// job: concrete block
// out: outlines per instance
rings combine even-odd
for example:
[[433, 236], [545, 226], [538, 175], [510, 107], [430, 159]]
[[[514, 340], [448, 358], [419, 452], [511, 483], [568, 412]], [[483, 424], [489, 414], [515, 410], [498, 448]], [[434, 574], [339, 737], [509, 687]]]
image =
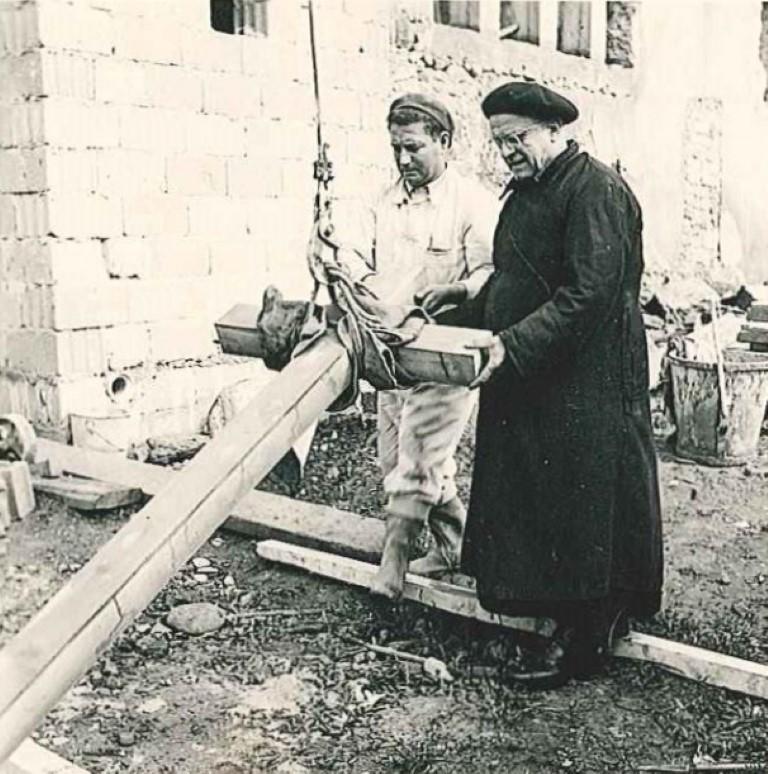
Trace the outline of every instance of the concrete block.
[[36, 6], [31, 3], [2, 3], [0, 7], [0, 56], [21, 54], [39, 46], [39, 37]]
[[275, 79], [262, 85], [262, 97], [263, 115], [282, 120], [305, 120], [314, 116], [315, 106], [312, 88], [309, 84], [305, 85], [286, 83], [281, 79]]
[[0, 104], [0, 148], [22, 148], [41, 144], [45, 141], [43, 125], [43, 100], [33, 100], [24, 103], [6, 104]]
[[146, 75], [146, 85], [149, 104], [158, 107], [198, 112], [202, 109], [203, 101], [203, 81], [200, 73], [176, 66], [148, 64], [144, 68]]
[[104, 349], [107, 369], [120, 370], [141, 365], [149, 359], [149, 330], [146, 325], [132, 324], [117, 326], [105, 329], [103, 333]]
[[215, 330], [209, 322], [196, 320], [177, 320], [157, 323], [150, 325], [150, 352], [154, 362], [171, 362], [181, 360], [197, 360], [209, 357], [216, 353]]
[[166, 161], [166, 171], [167, 189], [169, 193], [194, 196], [199, 195], [225, 195], [227, 190], [226, 160], [220, 157], [208, 156], [171, 156]]
[[38, 97], [43, 93], [41, 61], [37, 51], [32, 51], [16, 56], [0, 57], [0, 102], [10, 102], [27, 100]]
[[125, 279], [146, 278], [150, 273], [153, 255], [149, 238], [140, 237], [116, 237], [104, 241], [102, 248], [102, 259], [103, 265], [109, 277]]
[[68, 330], [100, 327], [125, 323], [129, 320], [128, 292], [126, 283], [118, 280], [111, 280], [97, 284], [87, 284], [88, 278], [84, 277], [81, 285], [57, 285], [53, 287], [53, 327], [57, 330]]
[[[260, 264], [266, 272], [266, 261], [263, 257], [264, 253], [262, 242], [256, 237], [243, 236], [239, 238], [225, 237], [219, 235], [218, 239], [212, 240], [210, 245], [212, 274], [216, 281], [227, 282], [226, 277], [240, 277]], [[215, 291], [211, 295], [217, 296], [221, 288], [216, 284]], [[241, 292], [246, 292], [243, 288]]]
[[216, 237], [223, 233], [236, 237], [246, 235], [248, 231], [248, 204], [246, 200], [238, 199], [211, 197], [197, 197], [189, 200], [189, 217], [190, 235], [200, 237]]
[[164, 8], [160, 13], [155, 5], [145, 16], [132, 16], [120, 14], [115, 14], [115, 56], [134, 61], [178, 65], [182, 62], [181, 32], [177, 21], [167, 18]]
[[183, 236], [189, 233], [189, 226], [186, 202], [183, 198], [166, 194], [141, 196], [126, 196], [123, 200], [123, 233], [127, 236], [136, 236], [171, 235]]
[[206, 278], [198, 278], [190, 280], [171, 279], [145, 280], [127, 283], [130, 319], [132, 323], [153, 322], [186, 318], [199, 318], [200, 310], [204, 308], [209, 284]]
[[53, 285], [26, 285], [24, 291], [20, 297], [20, 327], [41, 329], [53, 327]]
[[187, 120], [187, 142], [190, 153], [200, 155], [229, 156], [243, 156], [245, 149], [245, 128], [240, 122], [221, 115], [205, 114], [195, 114], [189, 116]]
[[121, 201], [116, 197], [109, 197], [98, 194], [72, 194], [55, 192], [48, 197], [49, 217], [48, 233], [64, 238], [105, 238], [122, 234], [123, 228]]
[[35, 240], [4, 239], [0, 237], [0, 279], [7, 282], [36, 283], [47, 283], [52, 281], [52, 277], [48, 247], [44, 241]]
[[45, 123], [45, 141], [54, 147], [82, 149], [89, 148], [106, 148], [118, 146], [120, 107], [65, 98], [51, 97], [45, 101], [44, 119]]
[[282, 172], [282, 192], [284, 196], [311, 201], [316, 189], [316, 182], [312, 176], [311, 166], [307, 161], [301, 160], [286, 159], [281, 162]]
[[[95, 88], [95, 66], [92, 56], [80, 54], [79, 52], [63, 52], [50, 49], [41, 49], [39, 53], [42, 71], [42, 82], [44, 93], [49, 96], [55, 96], [87, 100], [94, 98]], [[99, 60], [99, 71], [111, 60]]]
[[115, 27], [112, 13], [106, 8], [95, 7], [87, 3], [63, 3], [58, 0], [37, 0], [39, 33], [41, 43], [47, 48], [87, 52], [110, 55], [115, 44]]
[[231, 73], [209, 73], [203, 80], [203, 103], [205, 112], [219, 114], [233, 117], [260, 116], [262, 111], [261, 88], [262, 78], [258, 78]]
[[102, 243], [99, 239], [86, 240], [55, 240], [51, 239], [46, 246], [50, 278], [59, 285], [76, 284], [82, 283], [84, 278], [95, 284], [99, 284], [107, 281], [108, 277], [105, 261], [102, 255]]
[[311, 113], [300, 120], [267, 120], [251, 119], [245, 121], [245, 151], [248, 158], [255, 159], [264, 158], [273, 159], [297, 159], [304, 160], [311, 166], [310, 162], [316, 155], [316, 130], [311, 118]]
[[97, 186], [100, 192], [109, 195], [129, 196], [156, 195], [166, 192], [165, 158], [158, 152], [116, 148], [96, 152], [96, 164]]
[[197, 30], [190, 30], [181, 37], [183, 66], [206, 72], [227, 72], [238, 73], [242, 71], [242, 58], [243, 36], [222, 34], [213, 31], [209, 26], [205, 29]]
[[72, 193], [82, 195], [91, 194], [96, 192], [107, 193], [100, 190], [96, 164], [98, 151], [64, 148], [48, 148], [45, 159], [48, 186], [52, 192], [63, 195]]
[[16, 236], [23, 239], [33, 237], [45, 237], [49, 232], [49, 203], [46, 195], [35, 193], [11, 195], [15, 209], [16, 231]]
[[64, 331], [58, 333], [57, 344], [59, 351], [59, 373], [66, 377], [70, 377], [82, 375], [94, 375], [103, 373], [105, 369], [105, 358], [103, 344], [103, 331], [98, 328], [80, 330]]
[[187, 147], [187, 134], [184, 127], [190, 119], [183, 112], [151, 107], [129, 107], [120, 107], [119, 145], [124, 148], [162, 153], [184, 152]]
[[237, 198], [266, 197], [277, 197], [283, 194], [283, 162], [278, 160], [265, 158], [257, 159], [245, 158], [247, 159], [231, 159], [227, 161], [227, 170], [228, 192], [229, 196]]
[[151, 262], [149, 273], [153, 278], [186, 277], [201, 277], [209, 275], [211, 268], [210, 251], [208, 241], [204, 239], [169, 237], [162, 236], [151, 239]]
[[131, 61], [114, 56], [99, 61], [95, 70], [94, 81], [94, 91], [95, 97], [98, 101], [121, 104], [145, 106], [149, 103], [146, 70], [142, 63]]
[[22, 289], [27, 286], [18, 283], [14, 283], [17, 287], [5, 283], [0, 286], [0, 329], [8, 330], [13, 329], [20, 328], [22, 319]]
[[16, 209], [13, 196], [9, 194], [0, 194], [0, 237], [12, 238], [16, 236]]
[[33, 374], [48, 375], [58, 374], [59, 358], [57, 343], [57, 334], [50, 330], [20, 330], [9, 332], [7, 340], [8, 368]]
[[35, 499], [30, 470], [27, 462], [8, 462], [0, 461], [0, 478], [2, 478], [4, 488], [7, 493], [9, 514], [12, 521], [23, 520], [35, 510]]

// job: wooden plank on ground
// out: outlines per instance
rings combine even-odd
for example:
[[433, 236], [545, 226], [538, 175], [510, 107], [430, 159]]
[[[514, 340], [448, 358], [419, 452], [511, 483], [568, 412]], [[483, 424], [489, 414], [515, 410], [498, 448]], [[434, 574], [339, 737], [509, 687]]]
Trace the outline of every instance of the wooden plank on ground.
[[[407, 573], [405, 580], [403, 598], [460, 616], [524, 631], [547, 635], [553, 632], [553, 623], [548, 619], [500, 616], [489, 612], [480, 607], [476, 594], [472, 589]], [[257, 553], [264, 558], [353, 585], [368, 588], [378, 568], [373, 564], [273, 540], [258, 542]]]
[[31, 740], [27, 739], [22, 743], [5, 764], [0, 764], [0, 774], [90, 774], [86, 770], [62, 758]]
[[[616, 643], [614, 650], [615, 656], [654, 663], [672, 671], [680, 676], [768, 700], [768, 665], [751, 662], [716, 652], [634, 632]], [[438, 609], [515, 629], [542, 632], [539, 619], [515, 618], [490, 614], [480, 607], [474, 591], [460, 586], [432, 581], [407, 573], [404, 597]], [[274, 541], [265, 541], [258, 544], [257, 551], [262, 557], [354, 585], [368, 587], [377, 569], [374, 565]]]
[[[479, 338], [491, 338], [491, 332], [456, 327], [427, 324], [413, 343], [395, 349], [394, 353], [399, 363], [418, 380], [467, 386], [479, 372], [481, 365], [480, 353], [476, 350], [467, 350], [464, 345]], [[260, 311], [259, 306], [248, 304], [237, 304], [215, 325], [223, 351], [230, 354], [258, 357], [263, 357], [264, 351], [263, 335], [256, 326]]]
[[42, 493], [60, 499], [72, 508], [85, 511], [106, 510], [134, 505], [140, 503], [144, 500], [144, 494], [140, 488], [132, 487], [85, 478], [78, 478], [70, 476], [53, 478], [33, 477], [33, 486], [36, 492]]
[[[223, 526], [232, 531], [259, 539], [273, 538], [368, 561], [378, 561], [383, 543], [384, 521], [330, 507], [296, 500], [284, 496], [253, 490], [240, 500]], [[118, 455], [74, 447], [39, 438], [38, 456], [49, 459], [62, 470], [71, 474], [100, 480], [138, 489], [150, 496], [156, 494], [180, 473], [171, 469], [127, 459]]]
[[326, 336], [289, 364], [281, 376], [266, 386], [241, 413], [112, 538], [0, 652], [0, 762], [5, 761], [63, 695], [82, 675], [109, 643], [142, 611], [162, 587], [224, 520], [241, 498], [273, 467], [295, 440], [347, 387], [350, 369], [347, 354], [335, 338]]
[[768, 345], [768, 324], [761, 324], [744, 324], [737, 335], [737, 341], [745, 343], [764, 345]]

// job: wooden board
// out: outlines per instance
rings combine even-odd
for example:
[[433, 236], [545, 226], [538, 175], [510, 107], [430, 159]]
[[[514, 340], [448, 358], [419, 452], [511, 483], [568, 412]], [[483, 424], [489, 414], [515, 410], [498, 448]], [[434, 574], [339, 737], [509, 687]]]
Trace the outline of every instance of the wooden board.
[[756, 303], [752, 303], [752, 304], [747, 311], [747, 320], [752, 322], [763, 322], [768, 323], [768, 304]]
[[[464, 345], [479, 339], [491, 339], [492, 333], [485, 331], [429, 324], [423, 328], [418, 338], [411, 343], [393, 350], [399, 363], [418, 381], [460, 385], [469, 385], [481, 370], [481, 356], [478, 350], [467, 350]], [[224, 353], [262, 358], [264, 349], [261, 332], [255, 327], [259, 314], [259, 306], [246, 304], [238, 304], [216, 323], [217, 334]]]
[[[680, 676], [768, 700], [768, 665], [755, 663], [716, 652], [634, 632], [616, 643], [614, 650], [615, 656], [657, 664]], [[473, 591], [463, 587], [429, 580], [408, 573], [404, 589], [404, 598], [459, 615], [493, 623], [509, 628], [546, 633], [539, 619], [506, 617], [491, 614], [481, 608]], [[262, 557], [353, 585], [368, 586], [377, 570], [376, 566], [321, 552], [275, 541], [265, 541], [258, 544], [257, 551]]]
[[62, 758], [31, 740], [27, 739], [22, 743], [5, 764], [0, 764], [0, 774], [90, 774], [86, 770]]
[[[223, 524], [224, 528], [258, 539], [273, 538], [370, 561], [378, 561], [383, 543], [384, 526], [383, 521], [327, 506], [295, 500], [284, 496], [253, 490], [244, 496], [231, 512], [229, 519]], [[68, 473], [139, 489], [149, 496], [159, 493], [179, 473], [174, 470], [127, 459], [113, 454], [74, 447], [39, 438], [39, 456], [51, 459], [54, 465]]]
[[[403, 598], [412, 601], [457, 615], [524, 631], [547, 635], [554, 631], [554, 623], [548, 619], [502, 616], [488, 612], [480, 606], [473, 589], [427, 578], [407, 572], [404, 585]], [[264, 558], [353, 585], [368, 588], [378, 568], [373, 564], [273, 540], [258, 542], [257, 553]]]
[[173, 575], [225, 519], [238, 501], [273, 467], [294, 441], [346, 389], [350, 371], [346, 352], [334, 337], [324, 337], [290, 364], [278, 379], [274, 380], [181, 471], [107, 543], [93, 557], [0, 652], [0, 762], [5, 761], [15, 748], [27, 737], [66, 690], [72, 686], [118, 634], [129, 625]]
[[755, 344], [768, 345], [768, 324], [764, 325], [754, 325], [744, 324], [737, 336], [737, 341], [745, 343]]
[[144, 500], [144, 495], [140, 488], [127, 487], [122, 485], [68, 476], [64, 477], [51, 478], [33, 477], [33, 485], [36, 492], [43, 493], [62, 500], [69, 506], [76, 509], [85, 511], [106, 510], [138, 504]]

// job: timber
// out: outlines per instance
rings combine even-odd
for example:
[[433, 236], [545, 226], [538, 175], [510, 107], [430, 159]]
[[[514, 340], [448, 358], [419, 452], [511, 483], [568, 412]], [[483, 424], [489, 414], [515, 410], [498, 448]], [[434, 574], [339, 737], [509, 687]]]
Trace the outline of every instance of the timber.
[[[768, 699], [768, 665], [755, 663], [716, 652], [640, 633], [633, 632], [615, 643], [613, 654], [619, 657], [648, 662], [661, 666], [679, 676], [763, 699]], [[404, 588], [404, 598], [461, 616], [497, 624], [506, 628], [543, 633], [539, 619], [515, 618], [490, 614], [481, 608], [473, 591], [464, 587], [427, 579], [408, 573]], [[274, 541], [266, 541], [258, 544], [257, 551], [262, 557], [353, 585], [368, 586], [378, 569], [374, 565]]]
[[22, 743], [5, 764], [0, 764], [0, 774], [90, 774], [86, 770], [64, 759], [29, 739]]
[[274, 380], [183, 469], [86, 564], [0, 652], [0, 762], [5, 760], [39, 723], [66, 690], [74, 684], [117, 635], [146, 607], [154, 596], [224, 520], [244, 494], [263, 478], [307, 427], [345, 390], [349, 377], [349, 362], [345, 351], [333, 337], [325, 337], [287, 366], [281, 378]]
[[60, 499], [68, 506], [83, 511], [100, 511], [135, 505], [141, 503], [144, 498], [142, 491], [138, 488], [128, 487], [112, 484], [96, 480], [70, 477], [43, 478], [33, 476], [32, 480], [34, 491]]
[[[378, 561], [383, 541], [384, 525], [383, 520], [362, 516], [336, 508], [310, 503], [271, 493], [252, 490], [240, 500], [222, 526], [231, 531], [257, 539], [277, 539], [348, 556], [366, 561]], [[155, 495], [180, 473], [171, 469], [135, 461], [113, 454], [74, 447], [44, 439], [38, 439], [38, 454], [69, 474], [111, 483], [138, 490], [149, 496]]]

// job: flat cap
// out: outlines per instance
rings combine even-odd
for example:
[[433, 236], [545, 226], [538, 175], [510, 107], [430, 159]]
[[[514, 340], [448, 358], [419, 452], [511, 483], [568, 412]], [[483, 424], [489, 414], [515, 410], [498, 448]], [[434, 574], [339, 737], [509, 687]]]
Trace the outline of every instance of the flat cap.
[[433, 119], [443, 129], [452, 134], [454, 130], [454, 122], [448, 109], [438, 100], [428, 95], [417, 93], [407, 93], [395, 99], [390, 106], [389, 113], [390, 117], [398, 111], [406, 109], [419, 112]]
[[496, 88], [485, 97], [482, 103], [482, 110], [486, 117], [499, 114], [514, 114], [544, 121], [556, 120], [563, 124], [572, 123], [579, 115], [578, 108], [563, 96], [535, 82], [508, 82]]

